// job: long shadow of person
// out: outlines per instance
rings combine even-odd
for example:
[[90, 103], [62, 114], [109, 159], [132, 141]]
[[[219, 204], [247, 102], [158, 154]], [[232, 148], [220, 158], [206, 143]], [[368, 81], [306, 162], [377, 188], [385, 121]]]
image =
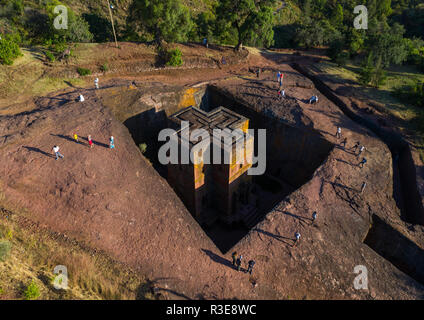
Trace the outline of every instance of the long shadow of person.
[[50, 153], [48, 153], [40, 149], [35, 147], [24, 146], [22, 147], [28, 150], [28, 151], [40, 153], [48, 157], [50, 157], [54, 158], [54, 155]]
[[337, 161], [348, 165], [353, 166], [351, 167], [358, 166], [354, 163], [350, 162], [340, 159], [334, 159]]
[[[93, 144], [104, 147], [105, 148], [109, 148], [109, 145], [104, 143], [99, 142], [94, 140], [92, 140]], [[88, 138], [84, 137], [81, 139], [88, 142]]]
[[52, 136], [58, 137], [64, 139], [68, 141], [77, 143], [85, 146], [86, 144], [84, 142], [77, 140], [79, 141], [77, 141], [71, 137], [69, 136], [58, 134], [49, 134]]
[[205, 253], [215, 262], [231, 268], [234, 269], [235, 269], [230, 260], [228, 260], [206, 249], [203, 249], [201, 250]]
[[286, 240], [294, 241], [292, 240], [294, 239], [286, 237], [279, 235], [273, 234], [267, 231], [262, 230], [257, 228], [256, 228], [252, 231], [255, 231], [259, 233], [261, 233], [265, 235], [273, 238], [290, 246], [293, 244], [287, 241]]

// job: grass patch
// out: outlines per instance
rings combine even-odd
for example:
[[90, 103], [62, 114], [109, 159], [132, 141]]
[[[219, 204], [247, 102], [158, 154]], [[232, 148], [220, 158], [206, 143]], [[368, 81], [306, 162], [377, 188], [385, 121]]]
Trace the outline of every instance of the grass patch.
[[405, 122], [411, 122], [412, 128], [416, 128], [414, 122], [424, 119], [424, 113], [422, 109], [399, 100], [395, 94], [397, 89], [404, 86], [410, 85], [418, 81], [424, 81], [424, 74], [420, 73], [415, 67], [409, 66], [399, 66], [390, 68], [387, 73], [387, 79], [384, 85], [379, 88], [365, 87], [360, 86], [357, 81], [359, 75], [360, 67], [352, 63], [348, 63], [345, 67], [339, 67], [335, 64], [331, 62], [323, 62], [317, 65], [321, 71], [329, 75], [333, 80], [352, 81], [357, 83], [352, 85], [358, 92], [366, 97], [379, 103], [385, 105], [387, 113], [392, 115]]
[[12, 246], [10, 242], [6, 240], [4, 241], [0, 241], [0, 261], [4, 262], [5, 261], [6, 261], [10, 254], [11, 248]]
[[[87, 248], [82, 247], [73, 241], [58, 237], [44, 230], [29, 230], [21, 226], [20, 219], [22, 213], [16, 211], [8, 217], [0, 210], [0, 237], [0, 242], [8, 242], [12, 247], [8, 258], [0, 264], [0, 286], [3, 291], [2, 295], [9, 299], [33, 299], [39, 297], [43, 299], [103, 299], [107, 300], [118, 299], [144, 299], [149, 298], [145, 279], [135, 273], [127, 267], [113, 260], [105, 254], [93, 251]], [[53, 282], [57, 275], [53, 271], [57, 265], [66, 265], [68, 276], [68, 290], [54, 290]], [[0, 201], [0, 208], [5, 205], [3, 201]]]
[[78, 66], [77, 71], [80, 76], [86, 76], [91, 74], [91, 70], [86, 68], [79, 67]]
[[33, 280], [27, 287], [23, 293], [25, 299], [28, 300], [32, 300], [37, 299], [40, 295], [40, 290], [37, 285]]

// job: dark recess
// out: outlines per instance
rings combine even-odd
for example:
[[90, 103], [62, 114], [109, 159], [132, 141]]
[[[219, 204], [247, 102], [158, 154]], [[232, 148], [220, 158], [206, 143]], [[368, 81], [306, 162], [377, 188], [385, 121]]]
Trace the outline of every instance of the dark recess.
[[[247, 225], [240, 223], [229, 226], [219, 221], [215, 224], [210, 226], [202, 226], [206, 233], [223, 253], [227, 252], [239, 241], [280, 202], [291, 193], [309, 181], [316, 170], [327, 158], [334, 145], [326, 140], [318, 131], [307, 127], [302, 128], [291, 126], [276, 118], [256, 111], [251, 107], [238, 102], [235, 98], [227, 95], [214, 86], [208, 86], [199, 101], [199, 108], [209, 111], [219, 106], [223, 106], [250, 119], [249, 124], [249, 129], [267, 129], [267, 168], [265, 174], [260, 177], [253, 177], [253, 182], [259, 187], [274, 195], [270, 201], [262, 201], [258, 205], [258, 216]], [[167, 178], [167, 167], [160, 164], [157, 158], [158, 151], [161, 145], [158, 141], [158, 135], [161, 130], [168, 127], [167, 117], [164, 111], [155, 112], [155, 109], [151, 109], [125, 120], [124, 124], [129, 130], [136, 144], [147, 143], [147, 150], [144, 155], [151, 161], [154, 167], [162, 177]], [[255, 154], [257, 154], [257, 138], [255, 134]]]
[[372, 225], [363, 243], [365, 243], [380, 255], [392, 263], [398, 269], [422, 284], [424, 284], [424, 250], [419, 247], [413, 242], [398, 231], [393, 228], [377, 216], [373, 214], [372, 219]]

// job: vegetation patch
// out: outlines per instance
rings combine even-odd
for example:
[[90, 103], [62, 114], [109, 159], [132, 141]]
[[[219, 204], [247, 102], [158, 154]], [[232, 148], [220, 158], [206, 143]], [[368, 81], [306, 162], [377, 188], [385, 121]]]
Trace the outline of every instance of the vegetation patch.
[[[40, 297], [47, 299], [150, 299], [155, 298], [149, 294], [151, 288], [146, 285], [146, 280], [135, 273], [127, 267], [114, 261], [107, 256], [99, 252], [95, 253], [72, 242], [53, 235], [44, 230], [31, 230], [22, 227], [18, 221], [18, 213], [14, 212], [13, 216], [6, 217], [0, 211], [0, 252], [7, 252], [7, 259], [0, 262], [0, 295], [13, 299], [35, 299]], [[56, 290], [53, 286], [53, 282], [57, 275], [52, 272], [57, 265], [65, 265], [68, 273], [68, 290]]]
[[169, 50], [166, 54], [166, 65], [169, 66], [182, 66], [183, 64], [182, 53], [180, 49], [176, 48], [176, 49]]
[[36, 283], [33, 281], [32, 281], [23, 292], [23, 295], [26, 300], [32, 300], [37, 299], [40, 295], [40, 290]]
[[79, 67], [78, 66], [77, 71], [80, 76], [84, 76], [91, 75], [91, 70], [86, 68]]
[[0, 241], [0, 261], [7, 261], [5, 260], [9, 257], [11, 249], [12, 246], [10, 242], [6, 240], [2, 241]]
[[12, 65], [14, 60], [20, 56], [22, 55], [15, 37], [11, 36], [5, 36], [0, 39], [0, 64], [11, 65]]

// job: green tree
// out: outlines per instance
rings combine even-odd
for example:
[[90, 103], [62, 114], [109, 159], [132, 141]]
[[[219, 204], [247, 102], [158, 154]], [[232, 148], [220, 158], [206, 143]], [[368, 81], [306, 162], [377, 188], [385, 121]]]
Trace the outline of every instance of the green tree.
[[209, 42], [213, 39], [215, 34], [216, 18], [214, 13], [210, 11], [200, 13], [196, 18], [195, 21], [196, 26], [195, 31], [195, 36], [193, 36], [194, 40], [198, 41], [204, 38], [208, 38]]
[[364, 85], [371, 85], [377, 88], [384, 83], [387, 77], [386, 73], [382, 67], [381, 57], [377, 59], [377, 64], [374, 64], [375, 58], [373, 53], [370, 53], [367, 58], [363, 63], [359, 75], [359, 82]]
[[318, 46], [327, 45], [336, 40], [342, 37], [341, 33], [327, 20], [324, 19], [319, 21], [315, 20], [311, 20], [311, 23], [308, 25], [304, 25], [299, 28], [296, 33], [296, 40], [298, 44], [302, 47], [310, 48], [311, 47]]
[[54, 11], [55, 7], [59, 5], [64, 5], [60, 1], [56, 0], [49, 0], [46, 6], [46, 10], [48, 18], [48, 24], [47, 24], [49, 28], [46, 37], [46, 41], [50, 40], [55, 43], [72, 42], [92, 42], [93, 36], [89, 30], [89, 25], [86, 20], [81, 17], [76, 15], [69, 7], [65, 6], [67, 8], [68, 20], [68, 29], [56, 29], [54, 26], [54, 21], [58, 15]]
[[400, 64], [408, 58], [408, 50], [407, 41], [403, 37], [405, 30], [401, 25], [397, 24], [390, 27], [384, 22], [374, 26], [365, 43], [366, 51], [366, 60], [363, 62], [360, 74], [360, 82], [365, 85], [370, 84], [373, 86], [378, 87], [383, 84], [386, 78], [386, 74], [385, 69], [389, 67], [392, 64]]
[[341, 38], [334, 40], [330, 45], [327, 54], [332, 60], [333, 61], [339, 65], [337, 66], [342, 66], [346, 64], [346, 63], [349, 58], [349, 53], [345, 51], [345, 43], [343, 38]]
[[232, 34], [236, 35], [236, 48], [240, 49], [244, 43], [268, 46], [272, 45], [273, 41], [273, 7], [275, 4], [275, 0], [263, 0], [259, 1], [251, 0], [223, 0], [219, 2], [216, 10], [217, 24], [218, 28], [217, 32], [221, 35], [225, 35]]
[[332, 13], [331, 22], [336, 26], [341, 26], [343, 23], [344, 17], [343, 6], [342, 8], [341, 4], [337, 4]]
[[360, 51], [364, 49], [365, 40], [366, 36], [366, 32], [363, 30], [357, 30], [353, 28], [351, 29], [350, 29], [346, 37], [347, 47], [351, 55], [355, 55], [359, 53]]
[[189, 33], [192, 28], [193, 24], [188, 8], [183, 5], [180, 0], [169, 0], [165, 1], [161, 0], [134, 0], [130, 8], [130, 14], [128, 18], [128, 23], [132, 24], [135, 28], [143, 29], [150, 33], [155, 41], [160, 42], [164, 40], [168, 42], [179, 42], [186, 41]]
[[377, 29], [372, 32], [368, 37], [366, 44], [367, 51], [373, 55], [367, 55], [373, 59], [372, 63], [378, 68], [386, 68], [391, 64], [400, 64], [406, 60], [408, 56], [408, 49], [406, 40], [403, 38], [404, 30], [403, 26], [396, 24], [392, 27], [388, 27], [382, 24], [380, 24]]

